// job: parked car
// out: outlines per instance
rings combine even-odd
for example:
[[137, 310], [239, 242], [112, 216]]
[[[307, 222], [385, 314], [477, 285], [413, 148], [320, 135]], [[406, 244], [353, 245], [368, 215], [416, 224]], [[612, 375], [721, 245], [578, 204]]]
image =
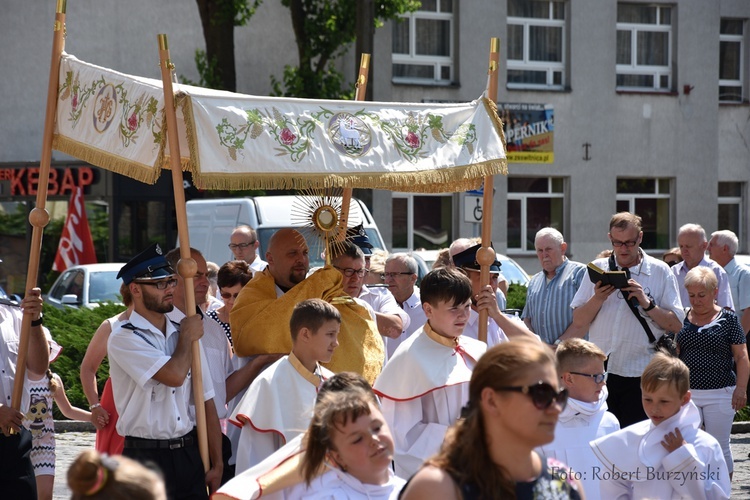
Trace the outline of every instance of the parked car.
[[[497, 253], [497, 259], [501, 264], [501, 271], [509, 283], [515, 283], [527, 286], [531, 278], [520, 265], [512, 259], [502, 254]], [[420, 273], [424, 270], [425, 273], [432, 269], [432, 266], [437, 258], [439, 250], [417, 250], [412, 253], [418, 261]], [[423, 275], [423, 273], [419, 276], [420, 280]]]
[[21, 301], [21, 297], [15, 294], [8, 294], [1, 286], [0, 289], [0, 299], [4, 299], [20, 303]]
[[90, 264], [73, 266], [62, 272], [50, 289], [49, 293], [44, 298], [45, 302], [57, 308], [62, 308], [66, 306], [95, 308], [100, 303], [108, 301], [117, 303], [121, 302], [120, 289], [121, 281], [115, 277], [125, 263], [107, 263], [105, 264]]

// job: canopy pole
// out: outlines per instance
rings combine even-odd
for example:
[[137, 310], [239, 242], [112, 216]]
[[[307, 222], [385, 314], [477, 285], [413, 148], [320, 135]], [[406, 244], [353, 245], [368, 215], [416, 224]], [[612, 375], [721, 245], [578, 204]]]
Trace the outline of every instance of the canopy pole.
[[[493, 176], [485, 176], [483, 187], [483, 206], [481, 242], [481, 246], [475, 258], [480, 265], [480, 283], [483, 288], [489, 284], [490, 266], [496, 259], [495, 250], [491, 247], [492, 223], [492, 206], [494, 189]], [[499, 38], [493, 37], [490, 44], [490, 55], [489, 60], [487, 97], [494, 103], [497, 101], [498, 85], [499, 53], [500, 43]], [[487, 342], [488, 310], [481, 310], [479, 316], [478, 340]]]
[[[370, 61], [371, 54], [367, 53], [362, 53], [357, 81], [355, 85], [355, 101], [364, 101], [366, 94]], [[351, 188], [343, 188], [342, 203], [338, 240], [343, 241], [346, 235], [346, 231], [348, 226], [349, 212], [353, 189]]]
[[[26, 290], [37, 286], [43, 231], [50, 219], [49, 214], [46, 209], [46, 204], [57, 101], [59, 74], [62, 53], [64, 49], [65, 33], [66, 0], [57, 0], [55, 20], [53, 27], [53, 42], [49, 76], [47, 100], [36, 202], [36, 207], [29, 213], [29, 221], [32, 227], [31, 244], [27, 271]], [[22, 320], [22, 327], [19, 342], [17, 363], [11, 402], [11, 407], [17, 410], [26, 412], [21, 407], [31, 324], [32, 318], [30, 314], [24, 314]]]
[[[196, 314], [196, 308], [193, 279], [197, 272], [197, 262], [191, 257], [186, 209], [177, 126], [177, 122], [172, 81], [174, 66], [170, 58], [167, 38], [166, 34], [158, 34], [159, 52], [165, 104], [165, 111], [167, 126], [167, 136], [169, 147], [170, 165], [174, 195], [177, 224], [179, 236], [180, 258], [176, 269], [184, 281], [185, 291], [185, 312], [188, 317]], [[194, 341], [192, 347], [192, 384], [196, 415], [196, 423], [198, 434], [199, 448], [205, 471], [210, 469], [205, 407], [200, 349], [199, 341]]]

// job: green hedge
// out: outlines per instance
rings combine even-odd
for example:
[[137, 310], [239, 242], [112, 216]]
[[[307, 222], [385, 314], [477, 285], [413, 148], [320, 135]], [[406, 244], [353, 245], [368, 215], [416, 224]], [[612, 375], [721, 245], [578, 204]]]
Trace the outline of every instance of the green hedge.
[[507, 303], [506, 308], [509, 309], [516, 309], [522, 311], [525, 306], [526, 300], [527, 286], [515, 283], [511, 283], [508, 288], [507, 298], [506, 296]]
[[[51, 370], [59, 375], [64, 383], [67, 395], [72, 405], [84, 409], [88, 409], [88, 403], [83, 392], [80, 380], [80, 368], [88, 345], [94, 333], [104, 320], [121, 312], [125, 309], [121, 304], [105, 303], [94, 309], [83, 308], [79, 309], [72, 308], [58, 309], [48, 305], [44, 305], [44, 324], [49, 329], [53, 339], [63, 347], [63, 351], [54, 363], [50, 365]], [[109, 366], [106, 357], [97, 372], [97, 379], [100, 394], [108, 376]], [[64, 418], [55, 405], [54, 412], [54, 419]]]

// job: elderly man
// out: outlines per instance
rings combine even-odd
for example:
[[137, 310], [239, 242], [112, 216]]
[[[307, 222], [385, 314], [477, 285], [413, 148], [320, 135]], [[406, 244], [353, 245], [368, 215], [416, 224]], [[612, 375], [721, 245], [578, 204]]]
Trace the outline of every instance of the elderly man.
[[569, 260], [566, 256], [567, 244], [559, 231], [550, 227], [539, 230], [535, 237], [535, 248], [538, 259], [542, 267], [542, 271], [533, 276], [528, 286], [526, 304], [522, 314], [525, 324], [546, 343], [555, 346], [560, 343], [558, 339], [572, 323], [573, 313], [570, 304], [586, 274], [586, 265]]
[[[43, 330], [41, 289], [33, 288], [27, 292], [20, 306], [6, 299], [0, 299], [0, 368], [2, 372], [0, 379], [0, 434], [0, 479], [3, 497], [24, 500], [37, 500], [37, 490], [33, 466], [30, 459], [32, 440], [31, 432], [22, 426], [24, 414], [10, 405], [18, 361], [18, 350], [23, 314], [28, 314], [32, 317], [25, 368], [36, 373], [45, 373], [49, 365], [50, 346]], [[27, 409], [29, 405], [29, 389], [24, 388], [21, 404], [21, 408]]]
[[737, 252], [739, 244], [738, 238], [731, 230], [714, 231], [708, 245], [708, 250], [710, 258], [723, 267], [727, 274], [735, 310], [746, 336], [750, 331], [750, 268], [738, 263], [734, 258]]
[[235, 351], [240, 357], [266, 353], [290, 353], [292, 346], [288, 325], [294, 306], [305, 299], [320, 298], [334, 305], [342, 315], [339, 345], [327, 367], [335, 372], [352, 371], [360, 373], [372, 383], [382, 367], [384, 352], [383, 342], [368, 310], [354, 301], [342, 288], [342, 274], [333, 267], [325, 267], [316, 271], [306, 278], [309, 267], [308, 247], [303, 236], [296, 230], [289, 228], [279, 229], [271, 238], [266, 256], [268, 266], [263, 272], [257, 273], [240, 292], [230, 313], [230, 323]]
[[683, 261], [671, 267], [671, 271], [676, 277], [682, 304], [685, 309], [690, 307], [688, 292], [684, 286], [684, 280], [689, 270], [697, 266], [709, 267], [716, 275], [718, 282], [718, 295], [716, 299], [719, 306], [734, 309], [734, 305], [726, 271], [717, 263], [705, 255], [708, 244], [705, 231], [699, 224], [685, 224], [679, 230], [677, 239]]
[[409, 317], [403, 309], [399, 308], [394, 298], [384, 287], [368, 287], [364, 283], [367, 272], [364, 254], [360, 247], [351, 242], [347, 242], [335, 249], [332, 256], [332, 265], [342, 274], [344, 291], [352, 297], [360, 299], [372, 308], [380, 334], [385, 338], [396, 338], [400, 336], [405, 328], [409, 326]]
[[[193, 342], [202, 338], [203, 332], [200, 315], [185, 318], [178, 324], [172, 322], [166, 314], [174, 310], [174, 289], [178, 282], [174, 272], [157, 245], [153, 245], [126, 263], [117, 275], [130, 290], [134, 309], [126, 322], [118, 323], [110, 335], [107, 348], [114, 399], [118, 414], [117, 432], [125, 437], [123, 455], [145, 463], [153, 462], [162, 470], [169, 498], [208, 498], [206, 486], [212, 494], [220, 485], [223, 469], [221, 432], [216, 407], [213, 402], [214, 388], [207, 369], [202, 372], [206, 420], [211, 466], [205, 474], [198, 447], [198, 434], [195, 428], [195, 417], [191, 411]], [[205, 352], [200, 342], [201, 366], [206, 366]]]
[[667, 264], [644, 253], [640, 247], [643, 235], [641, 217], [628, 212], [621, 212], [611, 216], [608, 235], [614, 251], [611, 257], [596, 259], [593, 263], [605, 270], [624, 270], [629, 277], [628, 286], [618, 291], [612, 286], [583, 280], [571, 304], [573, 311], [573, 324], [559, 340], [575, 336], [582, 337], [587, 330], [590, 340], [609, 356], [607, 361], [609, 394], [608, 401], [609, 409], [618, 419], [622, 427], [647, 419], [641, 401], [640, 376], [654, 352], [646, 327], [656, 340], [668, 331], [676, 332], [680, 330], [684, 319], [684, 314], [675, 278]]
[[230, 242], [228, 246], [232, 252], [236, 260], [242, 260], [248, 263], [250, 269], [254, 272], [263, 271], [267, 265], [267, 262], [261, 259], [257, 254], [259, 243], [255, 229], [246, 225], [242, 225], [235, 228], [230, 237]]
[[417, 279], [418, 265], [414, 257], [406, 253], [396, 253], [390, 255], [386, 260], [382, 279], [388, 285], [388, 289], [400, 307], [409, 317], [409, 323], [400, 336], [386, 339], [386, 347], [388, 359], [393, 354], [398, 346], [426, 323], [427, 319], [422, 307], [419, 289], [415, 284]]
[[472, 285], [472, 304], [469, 319], [463, 331], [463, 336], [477, 339], [479, 330], [479, 311], [488, 310], [487, 346], [491, 347], [498, 343], [506, 341], [511, 337], [518, 336], [525, 336], [538, 339], [526, 326], [523, 321], [516, 317], [503, 313], [497, 302], [497, 286], [501, 263], [495, 261], [490, 267], [490, 280], [488, 286], [482, 287], [480, 277], [480, 266], [476, 259], [476, 254], [482, 244], [478, 244], [452, 256], [454, 265], [468, 275]]

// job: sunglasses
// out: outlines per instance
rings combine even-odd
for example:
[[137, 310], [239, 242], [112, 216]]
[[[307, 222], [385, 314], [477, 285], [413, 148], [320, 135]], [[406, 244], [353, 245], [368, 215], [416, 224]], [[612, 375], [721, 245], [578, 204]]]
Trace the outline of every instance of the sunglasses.
[[222, 292], [220, 293], [221, 297], [225, 300], [228, 300], [232, 298], [236, 299], [239, 293], [240, 292], [234, 293]]
[[570, 373], [576, 375], [589, 377], [593, 379], [596, 384], [599, 384], [606, 381], [608, 377], [608, 373], [607, 372], [595, 374], [588, 374], [579, 372], [575, 372], [571, 371]]
[[549, 384], [541, 381], [535, 384], [527, 386], [508, 386], [493, 388], [497, 391], [520, 392], [530, 397], [535, 407], [540, 410], [545, 410], [551, 406], [553, 402], [557, 402], [560, 406], [562, 411], [566, 406], [569, 395], [567, 389], [557, 390]]

